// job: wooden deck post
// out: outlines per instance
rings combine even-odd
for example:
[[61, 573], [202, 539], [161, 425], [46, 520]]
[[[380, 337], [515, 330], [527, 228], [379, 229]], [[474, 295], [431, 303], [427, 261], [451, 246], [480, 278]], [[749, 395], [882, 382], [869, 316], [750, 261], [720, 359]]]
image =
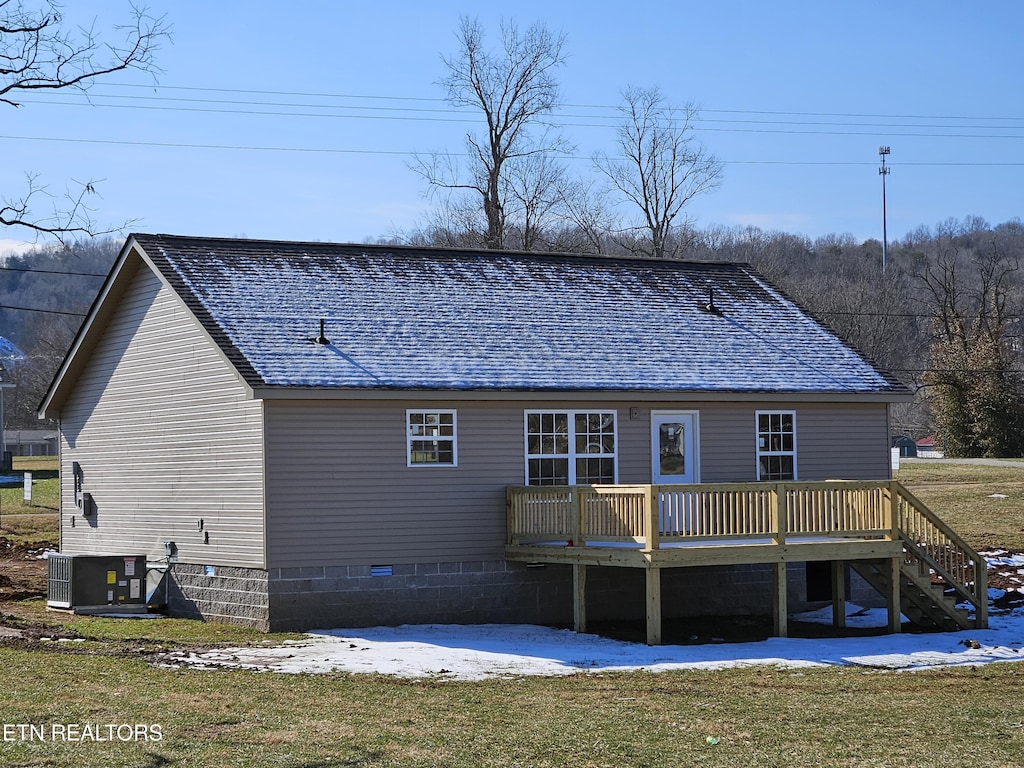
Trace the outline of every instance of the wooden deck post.
[[888, 612], [888, 628], [891, 633], [900, 633], [901, 626], [900, 585], [901, 580], [900, 569], [901, 557], [888, 558], [889, 584], [889, 593], [886, 597]]
[[788, 637], [788, 607], [787, 584], [787, 563], [784, 561], [773, 564], [774, 576], [773, 606], [774, 622], [774, 636], [779, 637]]
[[773, 511], [775, 516], [774, 525], [775, 528], [774, 535], [775, 542], [780, 545], [785, 544], [788, 527], [788, 498], [786, 485], [783, 483], [776, 483], [774, 487]]
[[586, 585], [586, 565], [577, 563], [573, 565], [573, 588], [574, 630], [579, 633], [586, 633], [586, 599], [585, 595]]
[[978, 599], [975, 616], [975, 627], [979, 629], [988, 629], [988, 592], [987, 561], [983, 556], [974, 561], [975, 594]]
[[659, 494], [653, 485], [647, 485], [644, 494], [644, 502], [645, 528], [644, 533], [646, 550], [653, 550], [660, 547], [660, 521]]
[[833, 626], [837, 628], [846, 628], [846, 623], [845, 605], [846, 599], [846, 561], [836, 560], [832, 562], [832, 600]]
[[579, 486], [570, 486], [570, 511], [572, 522], [572, 536], [571, 540], [574, 546], [580, 547], [585, 546], [584, 525], [583, 521], [584, 511]]
[[660, 568], [650, 566], [645, 569], [646, 579], [646, 621], [647, 645], [660, 645], [662, 641], [661, 581], [660, 576]]

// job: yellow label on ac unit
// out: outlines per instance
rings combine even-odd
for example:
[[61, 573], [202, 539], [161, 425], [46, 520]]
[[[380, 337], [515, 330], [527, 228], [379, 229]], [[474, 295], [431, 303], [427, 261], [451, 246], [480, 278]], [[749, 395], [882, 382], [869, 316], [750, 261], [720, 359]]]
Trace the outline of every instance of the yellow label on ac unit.
[[117, 583], [117, 571], [107, 571], [107, 585], [113, 585]]

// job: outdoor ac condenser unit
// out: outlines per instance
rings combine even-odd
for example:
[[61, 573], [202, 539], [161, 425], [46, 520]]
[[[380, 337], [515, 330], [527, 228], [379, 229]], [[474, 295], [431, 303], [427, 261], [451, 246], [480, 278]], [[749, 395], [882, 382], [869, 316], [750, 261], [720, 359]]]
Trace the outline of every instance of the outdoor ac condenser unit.
[[105, 555], [79, 554], [75, 555], [51, 554], [48, 559], [48, 607], [61, 608], [76, 608], [110, 606], [144, 606], [146, 601], [146, 583], [147, 559], [145, 555]]

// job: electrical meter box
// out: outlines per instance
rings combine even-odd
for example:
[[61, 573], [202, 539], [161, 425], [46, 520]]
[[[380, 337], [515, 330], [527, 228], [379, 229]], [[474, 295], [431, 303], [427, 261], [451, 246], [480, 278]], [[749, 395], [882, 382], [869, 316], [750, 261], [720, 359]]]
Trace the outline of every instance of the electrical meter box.
[[107, 606], [145, 606], [146, 600], [147, 556], [140, 555], [51, 554], [48, 559], [48, 607], [59, 608], [72, 608]]

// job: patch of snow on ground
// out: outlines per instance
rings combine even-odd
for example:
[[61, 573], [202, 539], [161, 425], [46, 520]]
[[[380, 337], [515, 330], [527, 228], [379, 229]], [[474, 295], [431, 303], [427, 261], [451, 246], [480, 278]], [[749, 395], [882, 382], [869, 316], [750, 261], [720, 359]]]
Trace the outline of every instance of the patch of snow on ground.
[[[910, 670], [1024, 660], [1024, 608], [991, 616], [989, 630], [819, 639], [772, 638], [759, 642], [686, 646], [668, 645], [654, 647], [569, 631], [529, 625], [418, 625], [313, 631], [302, 640], [275, 647], [233, 648], [195, 654], [171, 653], [163, 657], [168, 666], [220, 667], [227, 666], [285, 673], [375, 673], [410, 678], [425, 677], [465, 680], [534, 675], [549, 676], [589, 672], [644, 670], [655, 672], [677, 669], [717, 669], [763, 665], [791, 668], [819, 666], [852, 665], [885, 669]], [[848, 626], [877, 626], [886, 624], [885, 612], [848, 607]], [[798, 617], [802, 620], [832, 621], [827, 611]]]

